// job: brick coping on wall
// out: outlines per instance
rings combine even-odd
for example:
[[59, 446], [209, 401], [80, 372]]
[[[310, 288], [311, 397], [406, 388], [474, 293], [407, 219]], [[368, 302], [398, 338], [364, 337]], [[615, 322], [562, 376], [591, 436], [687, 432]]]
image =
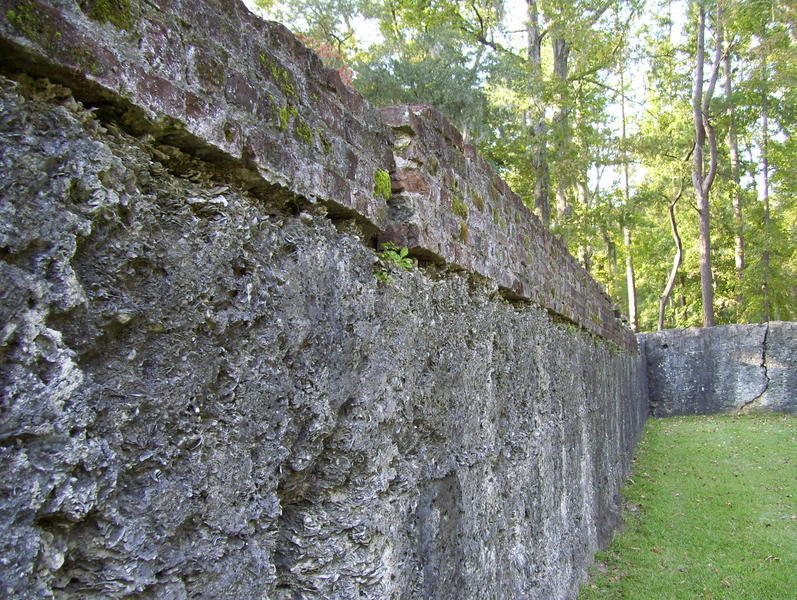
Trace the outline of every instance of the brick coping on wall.
[[71, 88], [78, 99], [113, 114], [130, 131], [149, 134], [207, 160], [230, 162], [230, 167], [255, 173], [263, 185], [324, 204], [332, 215], [355, 218], [381, 240], [392, 240], [408, 247], [416, 256], [456, 266], [496, 281], [509, 297], [532, 301], [624, 349], [636, 352], [635, 336], [616, 316], [609, 297], [476, 151], [438, 111], [425, 105], [399, 106], [377, 111], [281, 25], [261, 20], [235, 0], [121, 0], [117, 13], [104, 12], [102, 2], [69, 3], [56, 5], [38, 0], [0, 0], [0, 66], [6, 72], [48, 77]]

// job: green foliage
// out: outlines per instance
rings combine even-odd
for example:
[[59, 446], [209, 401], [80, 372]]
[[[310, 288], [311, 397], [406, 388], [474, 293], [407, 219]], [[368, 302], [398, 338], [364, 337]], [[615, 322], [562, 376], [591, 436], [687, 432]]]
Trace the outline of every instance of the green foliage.
[[604, 571], [582, 587], [579, 600], [645, 600], [711, 598], [754, 598], [758, 600], [780, 600], [791, 597], [797, 586], [797, 570], [789, 567], [797, 562], [797, 548], [793, 542], [797, 533], [794, 499], [797, 495], [797, 465], [787, 452], [797, 446], [797, 419], [789, 416], [724, 416], [649, 419], [635, 458], [633, 473], [622, 492], [626, 500], [625, 525], [607, 551], [596, 556]]
[[405, 247], [400, 247], [391, 242], [386, 242], [381, 245], [381, 249], [377, 254], [377, 267], [375, 271], [375, 277], [380, 283], [389, 284], [392, 280], [392, 272], [398, 270], [410, 270], [414, 265], [414, 260], [408, 257], [408, 249]]

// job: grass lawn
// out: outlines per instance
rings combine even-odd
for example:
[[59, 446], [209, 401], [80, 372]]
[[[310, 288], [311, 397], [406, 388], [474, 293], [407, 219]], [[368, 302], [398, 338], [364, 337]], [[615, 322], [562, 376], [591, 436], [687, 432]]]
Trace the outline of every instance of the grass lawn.
[[636, 600], [669, 600], [702, 598], [733, 600], [797, 600], [797, 417], [782, 416], [701, 416], [649, 420], [635, 457], [633, 472], [622, 492], [626, 501], [623, 530], [616, 535], [608, 550], [597, 555], [592, 579], [582, 587], [579, 600], [613, 599]]

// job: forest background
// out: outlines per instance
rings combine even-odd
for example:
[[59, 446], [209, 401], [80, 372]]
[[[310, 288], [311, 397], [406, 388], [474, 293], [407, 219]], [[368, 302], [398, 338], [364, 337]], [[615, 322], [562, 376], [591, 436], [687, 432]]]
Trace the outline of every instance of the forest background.
[[248, 0], [249, 7], [264, 17], [283, 22], [347, 82], [377, 106], [405, 103], [432, 104], [442, 111], [472, 143], [613, 297], [635, 330], [797, 319], [797, 145], [792, 134], [797, 126], [797, 1], [773, 0]]

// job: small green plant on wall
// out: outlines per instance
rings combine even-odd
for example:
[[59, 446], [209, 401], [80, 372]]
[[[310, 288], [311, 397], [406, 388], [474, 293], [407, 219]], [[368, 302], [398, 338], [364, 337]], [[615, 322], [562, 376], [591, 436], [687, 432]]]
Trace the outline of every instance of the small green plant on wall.
[[375, 277], [380, 283], [389, 284], [392, 279], [391, 272], [398, 269], [405, 270], [410, 270], [414, 265], [414, 261], [408, 257], [408, 249], [405, 247], [400, 247], [392, 242], [386, 242], [381, 245], [381, 250], [377, 252], [378, 265], [375, 272]]

